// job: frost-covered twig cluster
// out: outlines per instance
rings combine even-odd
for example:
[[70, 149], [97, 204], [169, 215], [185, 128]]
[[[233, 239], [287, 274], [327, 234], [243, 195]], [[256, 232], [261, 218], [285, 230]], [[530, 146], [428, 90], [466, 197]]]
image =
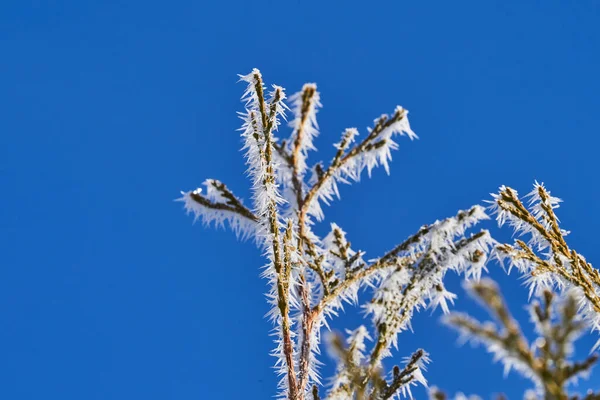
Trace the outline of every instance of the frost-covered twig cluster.
[[[403, 395], [412, 396], [410, 389], [411, 384], [419, 383], [427, 387], [427, 382], [422, 373], [426, 370], [425, 366], [429, 361], [428, 353], [421, 349], [415, 351], [411, 356], [404, 359], [404, 368], [394, 366], [390, 381], [386, 380], [381, 374], [379, 370], [369, 370], [369, 364], [363, 362], [365, 358], [365, 339], [369, 338], [366, 327], [362, 326], [354, 331], [348, 331], [347, 348], [343, 343], [342, 335], [332, 335], [330, 348], [339, 361], [337, 375], [327, 399], [342, 400], [352, 398], [360, 398], [387, 399], [392, 398], [399, 392]], [[318, 393], [314, 392], [314, 398], [318, 400]]]
[[[514, 189], [502, 186], [498, 194], [493, 195], [491, 210], [496, 216], [500, 227], [508, 222], [517, 236], [528, 236], [527, 240], [516, 239], [514, 244], [500, 244], [495, 247], [493, 255], [503, 262], [508, 259], [509, 269], [515, 267], [524, 275], [530, 296], [529, 313], [538, 338], [530, 342], [524, 335], [518, 323], [507, 308], [496, 284], [488, 279], [466, 283], [469, 292], [484, 306], [495, 321], [482, 323], [463, 313], [452, 313], [444, 318], [446, 323], [459, 331], [462, 338], [484, 344], [495, 360], [503, 362], [506, 372], [512, 369], [532, 381], [535, 389], [524, 394], [527, 400], [545, 399], [562, 400], [583, 398], [588, 400], [600, 399], [600, 394], [590, 390], [582, 397], [571, 394], [579, 378], [588, 376], [598, 357], [595, 353], [580, 361], [572, 361], [574, 342], [583, 332], [600, 330], [600, 274], [584, 257], [569, 247], [565, 239], [568, 233], [559, 226], [559, 220], [554, 211], [562, 200], [552, 196], [543, 184], [536, 183], [533, 190], [525, 197], [525, 205]], [[431, 391], [433, 398], [445, 398], [441, 391]]]
[[506, 373], [513, 368], [521, 375], [529, 379], [534, 384], [535, 390], [527, 394], [528, 399], [566, 400], [574, 398], [568, 394], [570, 387], [577, 383], [578, 378], [586, 377], [597, 360], [597, 355], [593, 354], [580, 361], [572, 361], [574, 342], [587, 328], [579, 313], [576, 299], [571, 292], [559, 299], [549, 290], [543, 290], [541, 301], [535, 300], [529, 306], [530, 318], [534, 325], [537, 338], [531, 342], [525, 337], [519, 324], [509, 311], [496, 284], [488, 278], [480, 281], [468, 283], [468, 290], [486, 309], [495, 321], [482, 323], [465, 314], [459, 313], [451, 313], [444, 318], [445, 322], [459, 332], [463, 340], [469, 340], [485, 345], [488, 351], [493, 354], [495, 360], [503, 363]]
[[[380, 257], [366, 260], [364, 252], [352, 246], [341, 228], [332, 222], [329, 234], [321, 238], [312, 230], [316, 223], [324, 220], [323, 205], [339, 197], [338, 185], [359, 181], [364, 170], [370, 174], [374, 167], [383, 166], [387, 172], [397, 137], [417, 138], [409, 126], [407, 109], [396, 107], [391, 115], [381, 115], [361, 140], [356, 128], [346, 129], [335, 147], [337, 152], [327, 166], [317, 162], [309, 166], [308, 155], [315, 149], [314, 140], [318, 134], [317, 113], [321, 106], [320, 95], [315, 84], [306, 84], [300, 92], [290, 97], [291, 110], [287, 105], [284, 89], [275, 85], [267, 94], [260, 71], [254, 70], [240, 79], [248, 85], [244, 94], [245, 110], [241, 114], [245, 155], [252, 184], [253, 204], [247, 207], [222, 183], [213, 179], [205, 181], [206, 193], [202, 189], [181, 193], [186, 209], [207, 224], [229, 225], [238, 236], [254, 238], [268, 259], [263, 274], [269, 285], [268, 299], [272, 307], [270, 316], [275, 326], [276, 346], [273, 353], [280, 378], [279, 397], [290, 399], [391, 399], [410, 393], [410, 386], [419, 383], [425, 385], [424, 366], [428, 359], [427, 353], [420, 349], [407, 358], [404, 368], [394, 367], [388, 375], [383, 370], [382, 361], [397, 345], [397, 335], [409, 327], [414, 311], [440, 306], [445, 312], [455, 296], [444, 288], [444, 275], [449, 271], [461, 273], [467, 278], [479, 278], [493, 242], [486, 230], [468, 234], [469, 229], [487, 217], [482, 207], [475, 206], [450, 218], [427, 225]], [[363, 306], [372, 320], [372, 329], [361, 326], [350, 332], [348, 339], [333, 336], [332, 347], [339, 361], [339, 367], [330, 387], [322, 388], [319, 366], [321, 331], [346, 303], [357, 304], [359, 288], [372, 287], [372, 301]], [[280, 124], [291, 111], [291, 134], [286, 138], [278, 139]]]
[[505, 244], [498, 246], [496, 254], [501, 261], [508, 258], [509, 268], [514, 266], [527, 277], [527, 283], [530, 288], [530, 294], [539, 293], [546, 289], [553, 290], [574, 296], [579, 307], [579, 312], [593, 330], [600, 330], [600, 272], [596, 269], [580, 254], [569, 247], [565, 239], [568, 233], [559, 226], [559, 220], [554, 210], [559, 207], [560, 199], [552, 196], [543, 184], [536, 183], [533, 190], [525, 197], [527, 206], [520, 200], [517, 191], [508, 187], [501, 187], [499, 193], [495, 195], [492, 204], [492, 209], [497, 215], [497, 220], [500, 226], [508, 223], [518, 236], [528, 236], [528, 241], [517, 239], [513, 245]]

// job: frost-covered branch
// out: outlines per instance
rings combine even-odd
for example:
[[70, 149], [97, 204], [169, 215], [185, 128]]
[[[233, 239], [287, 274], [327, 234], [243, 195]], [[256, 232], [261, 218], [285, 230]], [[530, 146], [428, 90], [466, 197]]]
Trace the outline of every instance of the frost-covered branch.
[[207, 192], [206, 196], [202, 195], [202, 188], [186, 192], [181, 192], [182, 197], [176, 200], [183, 202], [184, 206], [188, 213], [193, 213], [196, 220], [201, 219], [207, 225], [213, 223], [217, 226], [223, 226], [226, 221], [231, 229], [239, 236], [244, 237], [253, 236], [255, 231], [258, 218], [254, 213], [243, 205], [242, 200], [237, 198], [224, 184], [217, 180], [209, 179], [203, 182]]
[[554, 210], [559, 207], [560, 199], [553, 197], [543, 184], [536, 183], [533, 190], [526, 196], [527, 206], [523, 203], [514, 189], [502, 186], [498, 194], [494, 194], [491, 208], [497, 215], [497, 221], [500, 226], [507, 223], [513, 228], [516, 234], [522, 237], [528, 236], [527, 241], [518, 239], [512, 244], [503, 244], [496, 248], [498, 259], [508, 259], [510, 267], [515, 267], [522, 273], [526, 275], [531, 294], [548, 289], [557, 288], [560, 292], [573, 294], [581, 306], [586, 320], [594, 330], [600, 330], [600, 272], [596, 269], [580, 254], [569, 247], [565, 239], [568, 233], [560, 227], [558, 218]]
[[571, 398], [568, 392], [569, 386], [575, 384], [578, 378], [586, 376], [597, 360], [597, 355], [593, 354], [581, 361], [572, 361], [573, 343], [585, 329], [585, 325], [578, 314], [576, 299], [571, 293], [562, 300], [557, 302], [553, 293], [547, 290], [543, 292], [543, 304], [535, 300], [529, 307], [531, 319], [535, 326], [538, 337], [531, 344], [524, 335], [519, 325], [507, 308], [496, 284], [488, 279], [466, 285], [469, 291], [486, 309], [496, 322], [482, 323], [465, 314], [453, 313], [445, 317], [445, 322], [459, 332], [464, 339], [484, 344], [495, 359], [504, 363], [506, 373], [514, 368], [518, 373], [532, 381], [536, 388], [535, 398], [551, 400], [566, 400]]
[[[280, 377], [279, 397], [294, 400], [318, 399], [321, 380], [319, 373], [321, 332], [346, 304], [358, 305], [360, 288], [372, 288], [374, 302], [366, 307], [372, 315], [375, 328], [372, 335], [377, 340], [368, 351], [356, 341], [370, 336], [367, 327], [350, 335], [349, 350], [353, 361], [342, 355], [338, 375], [341, 381], [353, 382], [350, 387], [353, 398], [386, 399], [401, 395], [410, 395], [410, 386], [417, 383], [426, 384], [422, 372], [427, 356], [421, 349], [408, 358], [403, 368], [395, 368], [389, 376], [381, 375], [381, 359], [390, 354], [390, 346], [396, 343], [398, 333], [407, 327], [414, 312], [423, 307], [441, 307], [446, 313], [455, 296], [446, 290], [442, 282], [447, 271], [454, 271], [478, 280], [493, 242], [486, 230], [468, 235], [468, 230], [487, 217], [482, 207], [476, 206], [453, 217], [427, 225], [380, 257], [366, 261], [364, 251], [352, 245], [341, 227], [332, 222], [329, 234], [320, 238], [313, 230], [316, 221], [325, 219], [320, 203], [339, 197], [337, 184], [358, 182], [365, 168], [370, 173], [374, 167], [382, 165], [388, 173], [391, 151], [397, 148], [394, 137], [400, 135], [417, 138], [409, 125], [406, 108], [397, 107], [391, 116], [381, 115], [362, 141], [356, 142], [358, 130], [352, 127], [344, 131], [331, 164], [325, 169], [318, 163], [309, 168], [309, 153], [316, 150], [314, 140], [318, 134], [317, 113], [321, 107], [321, 97], [315, 84], [305, 84], [301, 91], [291, 97], [291, 134], [287, 140], [278, 140], [277, 135], [287, 109], [284, 89], [275, 85], [267, 94], [260, 71], [254, 70], [240, 79], [248, 85], [242, 97], [244, 104], [241, 133], [248, 174], [251, 181], [252, 205], [248, 207], [222, 183], [215, 180], [206, 180], [206, 195], [200, 190], [182, 193], [185, 208], [207, 224], [228, 225], [241, 237], [252, 236], [267, 258], [263, 274], [269, 285], [267, 296], [271, 309], [268, 315], [274, 324], [276, 368]], [[328, 392], [328, 398], [335, 398], [337, 392], [344, 393], [344, 383]], [[338, 355], [346, 354], [343, 346], [338, 346]], [[358, 360], [357, 347], [365, 356]]]
[[355, 128], [347, 129], [344, 133], [340, 142], [336, 146], [338, 150], [328, 168], [324, 171], [317, 169], [315, 182], [305, 197], [301, 213], [314, 215], [318, 220], [323, 220], [323, 213], [319, 201], [327, 203], [332, 200], [334, 196], [339, 197], [339, 192], [337, 186], [337, 182], [346, 183], [353, 181], [359, 181], [362, 172], [366, 167], [370, 176], [373, 167], [380, 165], [384, 166], [385, 170], [389, 173], [389, 162], [391, 158], [391, 150], [397, 149], [397, 145], [392, 139], [394, 134], [405, 135], [412, 139], [418, 138], [410, 127], [407, 116], [408, 111], [398, 105], [391, 117], [384, 115], [375, 120], [375, 125], [364, 140], [350, 148], [350, 145], [354, 142], [358, 132]]
[[420, 348], [410, 356], [404, 359], [404, 367], [394, 366], [390, 377], [386, 379], [379, 370], [371, 371], [364, 353], [366, 348], [365, 340], [370, 340], [367, 329], [362, 325], [357, 330], [348, 332], [347, 346], [344, 346], [342, 336], [334, 334], [330, 342], [330, 348], [338, 360], [338, 371], [329, 394], [326, 400], [344, 400], [348, 399], [363, 400], [384, 400], [396, 398], [400, 395], [411, 396], [410, 387], [418, 383], [426, 386], [427, 384], [422, 372], [426, 369], [425, 364], [429, 362], [428, 354]]
[[300, 92], [292, 96], [290, 99], [293, 105], [292, 110], [295, 116], [291, 124], [293, 131], [292, 135], [289, 141], [290, 146], [289, 151], [291, 155], [291, 164], [293, 165], [294, 171], [299, 177], [303, 176], [306, 169], [306, 160], [309, 151], [316, 150], [313, 143], [314, 138], [318, 135], [318, 126], [316, 117], [317, 109], [321, 107], [320, 99], [320, 95], [315, 84], [305, 84]]
[[378, 368], [382, 358], [390, 355], [389, 346], [397, 347], [397, 337], [400, 332], [410, 328], [410, 322], [415, 311], [425, 307], [436, 308], [439, 304], [446, 313], [448, 310], [447, 301], [452, 302], [455, 295], [446, 291], [443, 285], [443, 280], [446, 272], [451, 270], [478, 278], [485, 261], [485, 255], [492, 243], [487, 231], [482, 231], [467, 238], [463, 238], [443, 246], [434, 248], [430, 245], [428, 250], [415, 260], [410, 268], [392, 272], [391, 276], [376, 292], [372, 302], [367, 306], [367, 310], [372, 314], [374, 323], [377, 328], [378, 338], [370, 356], [371, 369]]

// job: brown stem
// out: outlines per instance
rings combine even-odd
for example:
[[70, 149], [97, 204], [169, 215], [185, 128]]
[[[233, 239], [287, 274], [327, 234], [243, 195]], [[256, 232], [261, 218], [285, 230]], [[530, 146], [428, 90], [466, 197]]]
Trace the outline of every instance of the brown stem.
[[258, 217], [252, 213], [249, 209], [242, 205], [239, 201], [233, 204], [230, 202], [229, 204], [212, 202], [205, 197], [198, 193], [191, 192], [190, 196], [192, 199], [203, 206], [211, 209], [229, 211], [238, 214], [254, 222], [258, 222]]
[[[293, 400], [300, 399], [296, 378], [294, 358], [293, 343], [291, 337], [291, 323], [289, 317], [289, 284], [286, 278], [286, 269], [282, 263], [281, 244], [280, 246], [277, 206], [273, 200], [268, 204], [267, 211], [267, 216], [269, 228], [272, 235], [273, 262], [277, 277], [278, 306], [282, 320], [282, 331], [283, 349], [287, 367], [288, 386], [289, 398]], [[275, 118], [275, 102], [280, 101], [282, 96], [279, 90], [277, 90], [270, 112], [271, 115], [267, 115], [262, 84], [262, 78], [258, 72], [255, 76], [255, 89], [257, 94], [263, 129], [265, 147], [264, 148], [264, 161], [266, 165], [264, 184], [275, 184], [275, 176], [272, 163], [272, 142], [271, 131], [273, 124], [273, 118]]]

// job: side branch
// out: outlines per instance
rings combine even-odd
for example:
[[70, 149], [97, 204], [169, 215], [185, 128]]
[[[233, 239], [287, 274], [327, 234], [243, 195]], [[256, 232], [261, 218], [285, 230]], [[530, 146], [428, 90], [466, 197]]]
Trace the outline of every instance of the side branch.
[[374, 347], [370, 355], [369, 368], [369, 374], [376, 370], [389, 347], [396, 339], [397, 334], [406, 327], [412, 317], [414, 309], [418, 309], [422, 295], [438, 284], [436, 276], [443, 280], [444, 271], [450, 268], [454, 257], [466, 251], [471, 253], [472, 262], [477, 262], [482, 255], [480, 250], [476, 249], [471, 252], [470, 247], [488, 234], [487, 231], [481, 231], [467, 238], [460, 239], [447, 247], [436, 249], [430, 248], [415, 258], [408, 258], [410, 262], [409, 267], [414, 271], [409, 281], [401, 290], [401, 295], [395, 300], [379, 299], [375, 302], [381, 302], [385, 309], [385, 318], [377, 323], [378, 336]]
[[312, 312], [315, 317], [321, 313], [347, 289], [348, 289], [353, 285], [368, 279], [373, 275], [381, 271], [382, 269], [394, 267], [398, 270], [409, 267], [415, 261], [407, 257], [392, 261], [381, 262], [380, 260], [364, 269], [361, 270], [353, 276], [345, 280], [338, 285], [313, 308]]
[[399, 106], [392, 117], [383, 116], [377, 120], [376, 124], [367, 137], [363, 141], [356, 145], [349, 151], [345, 153], [347, 147], [350, 143], [351, 138], [344, 136], [344, 139], [340, 145], [336, 154], [330, 165], [320, 176], [318, 180], [309, 191], [304, 199], [301, 211], [301, 215], [306, 214], [309, 206], [316, 196], [320, 189], [324, 186], [327, 181], [333, 177], [335, 173], [356, 156], [377, 146], [374, 142], [379, 136], [383, 132], [394, 124], [402, 120], [406, 115], [406, 110]]
[[[600, 272], [596, 269], [579, 254], [568, 246], [564, 237], [566, 233], [560, 228], [557, 217], [554, 211], [560, 200], [551, 196], [544, 186], [536, 183], [534, 190], [530, 194], [531, 199], [530, 204], [531, 211], [521, 202], [516, 191], [507, 187], [501, 187], [500, 193], [494, 196], [494, 206], [498, 214], [498, 221], [501, 226], [506, 219], [514, 226], [516, 231], [520, 233], [529, 233], [532, 237], [528, 244], [517, 239], [516, 246], [504, 245], [498, 246], [499, 254], [510, 257], [515, 265], [530, 265], [532, 277], [546, 273], [550, 273], [559, 277], [574, 286], [580, 288], [595, 313], [600, 314], [600, 297], [598, 293], [600, 286]], [[533, 251], [532, 245], [536, 245], [540, 249], [547, 247], [551, 250], [549, 257], [543, 258]]]
[[204, 196], [198, 191], [194, 191], [189, 194], [191, 199], [192, 199], [199, 204], [207, 208], [215, 210], [227, 211], [238, 214], [243, 217], [254, 222], [258, 222], [258, 218], [251, 210], [247, 208], [230, 192], [231, 196], [227, 203], [217, 202], [210, 201], [209, 199]]

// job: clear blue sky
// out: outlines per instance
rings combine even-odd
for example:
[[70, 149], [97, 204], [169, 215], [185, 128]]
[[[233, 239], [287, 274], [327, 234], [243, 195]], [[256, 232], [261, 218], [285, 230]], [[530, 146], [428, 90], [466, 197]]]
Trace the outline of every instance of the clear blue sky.
[[[268, 83], [278, 83], [293, 93], [306, 81], [319, 83], [324, 108], [319, 115], [322, 134], [317, 143], [324, 151], [312, 160], [328, 159], [341, 130], [352, 125], [364, 130], [374, 118], [400, 104], [408, 108], [419, 142], [400, 141], [389, 177], [377, 170], [372, 180], [342, 190], [343, 200], [328, 208], [328, 215], [343, 227], [355, 245], [376, 256], [424, 224], [486, 199], [502, 183], [527, 192], [536, 178], [566, 201], [559, 214], [566, 228], [573, 231], [569, 242], [593, 263], [600, 263], [597, 228], [600, 224], [598, 161], [600, 114], [600, 4], [596, 1], [359, 1], [170, 1], [4, 1], [0, 6], [0, 396], [6, 400], [178, 399], [269, 399], [274, 393], [269, 325], [265, 319], [264, 282], [258, 276], [263, 261], [253, 243], [238, 243], [230, 232], [206, 230], [184, 215], [180, 204], [172, 201], [182, 189], [194, 188], [208, 177], [221, 179], [243, 197], [248, 198], [236, 113], [243, 88], [235, 75], [259, 67]], [[447, 390], [482, 394], [503, 390], [516, 399], [526, 384], [512, 373], [506, 382], [483, 349], [456, 348], [455, 335], [439, 324], [438, 313], [423, 312], [414, 321], [415, 335], [405, 334], [399, 339], [401, 357], [422, 346], [432, 354], [428, 380]], [[519, 305], [527, 296], [516, 275], [506, 278], [495, 268], [519, 317], [525, 316]], [[461, 296], [457, 309], [474, 310], [454, 278], [450, 286]], [[350, 310], [342, 320], [356, 326], [356, 313]], [[499, 239], [510, 239], [489, 225]]]

